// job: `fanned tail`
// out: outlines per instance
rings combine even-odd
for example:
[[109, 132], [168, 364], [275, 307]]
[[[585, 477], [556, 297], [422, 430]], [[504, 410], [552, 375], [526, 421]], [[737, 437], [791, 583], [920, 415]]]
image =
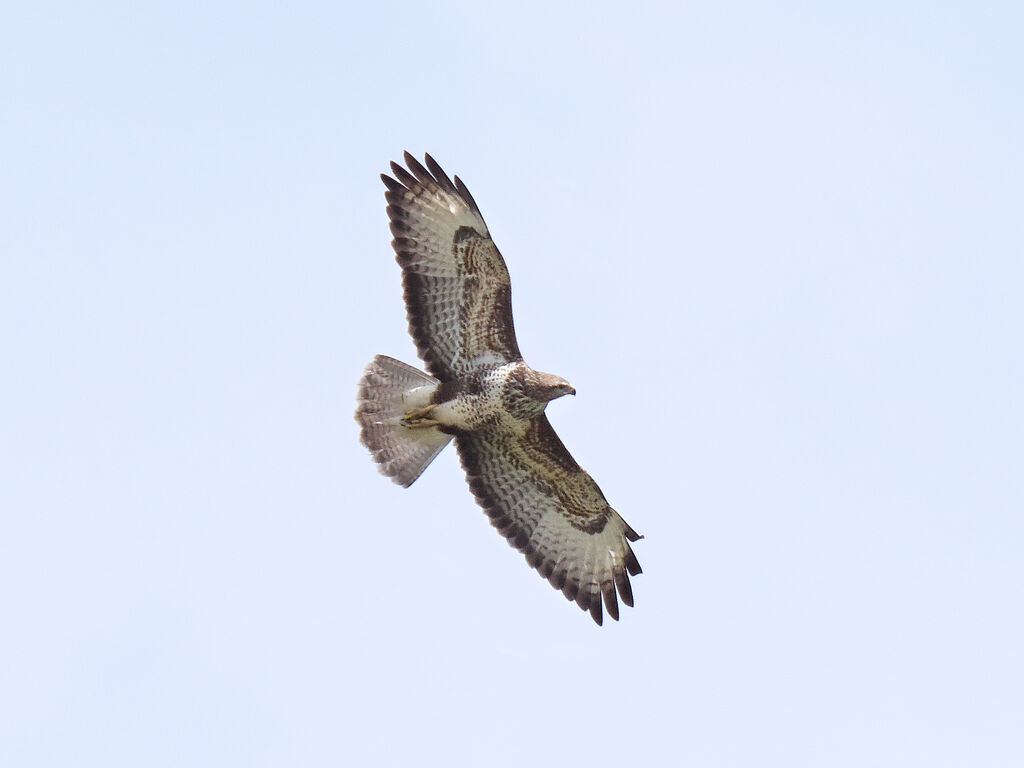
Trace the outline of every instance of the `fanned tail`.
[[404, 487], [411, 485], [451, 439], [450, 435], [443, 433], [435, 426], [409, 426], [402, 420], [410, 411], [426, 407], [439, 384], [438, 380], [394, 358], [377, 354], [366, 367], [359, 385], [356, 419], [360, 426], [362, 443], [370, 450], [382, 473]]

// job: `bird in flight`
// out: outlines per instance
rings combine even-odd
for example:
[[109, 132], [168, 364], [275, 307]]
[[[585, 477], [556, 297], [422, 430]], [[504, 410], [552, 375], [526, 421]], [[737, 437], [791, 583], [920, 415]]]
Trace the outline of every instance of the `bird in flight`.
[[559, 376], [534, 370], [522, 358], [514, 332], [509, 273], [473, 197], [457, 175], [453, 182], [429, 154], [423, 165], [406, 151], [404, 166], [391, 162], [392, 177], [382, 173], [394, 251], [401, 267], [409, 330], [429, 374], [388, 356], [376, 355], [366, 367], [359, 384], [356, 417], [363, 441], [384, 474], [403, 487], [409, 487], [453, 438], [472, 493], [493, 524], [542, 576], [601, 625], [602, 608], [617, 621], [620, 602], [633, 606], [630, 578], [642, 571], [629, 543], [641, 538], [608, 503], [594, 480], [576, 463], [555, 432], [544, 412], [549, 401], [576, 392], [569, 382]]

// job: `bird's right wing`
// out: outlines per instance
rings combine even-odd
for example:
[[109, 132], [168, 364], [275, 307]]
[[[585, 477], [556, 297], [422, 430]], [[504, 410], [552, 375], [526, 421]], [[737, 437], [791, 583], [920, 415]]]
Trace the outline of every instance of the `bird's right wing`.
[[454, 183], [428, 154], [425, 168], [406, 151], [404, 158], [409, 170], [393, 162], [391, 166], [395, 178], [383, 174], [394, 249], [401, 266], [410, 332], [429, 372], [444, 382], [483, 366], [521, 360], [512, 320], [510, 279], [504, 260], [491, 238], [474, 199], [456, 175]]

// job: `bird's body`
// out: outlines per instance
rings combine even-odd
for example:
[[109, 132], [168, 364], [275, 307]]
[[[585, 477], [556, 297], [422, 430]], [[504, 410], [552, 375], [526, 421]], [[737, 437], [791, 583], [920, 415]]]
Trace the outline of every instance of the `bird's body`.
[[431, 400], [437, 407], [432, 416], [438, 420], [442, 429], [450, 429], [453, 435], [461, 431], [473, 431], [486, 426], [521, 433], [532, 419], [540, 415], [550, 400], [576, 391], [564, 379], [535, 371], [523, 361], [485, 367], [440, 386]]
[[628, 542], [640, 538], [608, 504], [597, 485], [566, 450], [543, 413], [550, 400], [576, 392], [563, 378], [531, 369], [519, 352], [512, 321], [510, 281], [505, 263], [491, 239], [475, 201], [457, 176], [453, 183], [428, 154], [426, 168], [406, 153], [407, 170], [392, 162], [395, 178], [383, 176], [397, 260], [401, 264], [410, 331], [431, 375], [380, 354], [367, 366], [360, 384], [357, 414], [362, 439], [385, 475], [408, 487], [453, 437], [472, 491], [492, 522], [545, 578], [602, 623], [602, 597], [608, 614], [618, 619], [618, 598], [628, 605], [634, 603], [628, 577], [641, 571]]

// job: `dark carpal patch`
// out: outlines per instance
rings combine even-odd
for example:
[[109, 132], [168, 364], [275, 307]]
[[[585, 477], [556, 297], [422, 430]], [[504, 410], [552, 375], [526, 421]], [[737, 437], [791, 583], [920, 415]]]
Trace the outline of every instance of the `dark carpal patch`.
[[478, 231], [471, 227], [467, 226], [461, 226], [456, 232], [453, 238], [453, 244], [459, 244], [470, 238], [482, 238], [482, 235]]

